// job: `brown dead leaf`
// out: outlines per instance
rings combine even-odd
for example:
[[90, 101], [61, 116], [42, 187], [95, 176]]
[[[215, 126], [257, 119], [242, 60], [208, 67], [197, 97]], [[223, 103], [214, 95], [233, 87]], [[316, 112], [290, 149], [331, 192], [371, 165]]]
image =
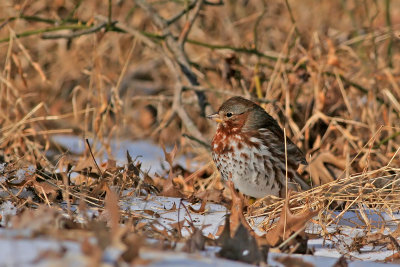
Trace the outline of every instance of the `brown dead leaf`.
[[348, 264], [345, 257], [343, 256], [341, 256], [332, 267], [347, 267], [348, 265]]
[[177, 187], [174, 183], [173, 179], [168, 178], [168, 179], [163, 181], [163, 188], [160, 194], [160, 195], [168, 197], [172, 197], [185, 198], [186, 196], [179, 190], [183, 189], [177, 185]]
[[36, 194], [42, 199], [47, 202], [48, 201], [54, 201], [57, 197], [61, 190], [57, 187], [55, 185], [51, 184], [46, 181], [40, 181], [36, 179], [36, 175], [34, 175], [34, 178], [28, 182], [27, 181], [27, 186], [31, 185], [34, 189]]
[[400, 246], [398, 242], [395, 237], [394, 237], [390, 234], [387, 235], [382, 233], [368, 233], [370, 234], [359, 236], [361, 237], [355, 238], [353, 240], [352, 245], [350, 245], [350, 247], [361, 248], [359, 247], [370, 246], [385, 246], [389, 250], [395, 250], [399, 251], [400, 250]]
[[338, 67], [340, 67], [340, 64], [338, 58], [336, 54], [336, 50], [333, 43], [331, 39], [328, 38], [327, 40], [328, 50], [327, 64], [330, 65]]
[[262, 262], [267, 263], [269, 247], [264, 245], [259, 247], [256, 240], [250, 233], [244, 225], [240, 223], [235, 234], [231, 237], [229, 222], [229, 217], [227, 217], [224, 229], [220, 237], [215, 241], [222, 247], [218, 255], [218, 256], [229, 259], [254, 264], [258, 264]]
[[14, 229], [18, 229], [31, 230], [33, 233], [33, 235], [40, 235], [44, 234], [48, 235], [57, 233], [62, 226], [61, 222], [64, 218], [56, 208], [54, 208], [42, 205], [35, 210], [27, 209], [15, 216], [11, 217], [11, 223]]
[[117, 194], [106, 185], [105, 209], [105, 213], [106, 211], [108, 215], [107, 217], [109, 226], [110, 226], [111, 230], [111, 232], [115, 234], [118, 230], [119, 226], [120, 214], [119, 210], [120, 211], [118, 203], [118, 198]]
[[100, 165], [100, 166], [106, 170], [112, 170], [116, 168], [117, 166], [116, 161], [112, 159], [108, 159], [107, 162], [104, 163]]
[[400, 224], [398, 224], [397, 228], [390, 234], [395, 238], [396, 238], [400, 237]]
[[185, 183], [179, 183], [179, 179], [174, 179], [178, 183], [176, 184], [175, 185], [172, 169], [173, 169], [173, 161], [176, 155], [177, 151], [177, 146], [176, 144], [171, 152], [167, 153], [164, 145], [162, 145], [163, 152], [164, 150], [165, 159], [168, 163], [170, 165], [169, 176], [166, 180], [162, 180], [162, 189], [161, 194], [162, 196], [173, 197], [177, 197], [181, 198], [185, 197], [185, 194], [181, 192], [185, 187]]
[[279, 220], [274, 228], [267, 233], [263, 239], [257, 240], [262, 243], [265, 243], [273, 247], [278, 245], [290, 237], [290, 236], [300, 230], [299, 236], [305, 237], [304, 229], [308, 221], [313, 217], [318, 214], [319, 210], [308, 210], [298, 214], [291, 213], [289, 205], [290, 193], [289, 192], [281, 212]]
[[189, 183], [185, 181], [185, 180], [182, 176], [178, 176], [178, 177], [173, 178], [173, 183], [175, 188], [178, 188], [181, 193], [187, 196], [191, 195], [194, 193], [194, 189], [192, 185], [189, 185]]
[[61, 259], [65, 254], [67, 250], [65, 247], [62, 247], [58, 250], [51, 249], [45, 250], [40, 252], [37, 256], [32, 262], [34, 264], [39, 264], [42, 260], [57, 259]]
[[170, 152], [166, 152], [166, 149], [164, 144], [162, 144], [162, 148], [164, 152], [164, 156], [166, 161], [167, 161], [170, 166], [170, 171], [172, 171], [173, 166], [173, 162], [174, 160], [178, 149], [176, 143], [174, 146], [173, 150]]
[[140, 247], [141, 247], [143, 242], [143, 238], [138, 235], [133, 233], [126, 234], [128, 235], [123, 236], [122, 241], [126, 246], [126, 250], [122, 253], [121, 257], [125, 262], [130, 263], [131, 263], [136, 260], [139, 256]]
[[99, 181], [97, 180], [95, 185], [93, 185], [92, 190], [89, 194], [90, 197], [96, 198], [100, 198], [105, 195], [103, 194], [106, 193], [108, 186], [107, 181], [105, 180], [101, 180]]
[[152, 210], [146, 210], [148, 209], [144, 210], [143, 211], [143, 212], [155, 218], [160, 218], [160, 215], [156, 212]]
[[389, 256], [384, 259], [384, 262], [393, 262], [396, 261], [397, 263], [400, 258], [400, 251], [397, 252], [393, 254], [394, 255]]
[[32, 188], [34, 193], [41, 199], [46, 202], [50, 201], [54, 201], [61, 192], [61, 190], [55, 185], [48, 182], [39, 175], [36, 173], [34, 173], [30, 175], [26, 175], [24, 180], [22, 182], [16, 183], [11, 183], [7, 181], [6, 182], [7, 186], [12, 187], [25, 187]]
[[97, 245], [91, 243], [88, 238], [85, 238], [83, 242], [81, 244], [81, 250], [84, 255], [88, 256], [90, 260], [90, 265], [88, 266], [99, 266], [101, 262], [103, 253], [103, 250]]
[[191, 236], [186, 242], [186, 244], [184, 248], [183, 247], [183, 251], [190, 253], [194, 253], [200, 251], [204, 251], [205, 249], [205, 244], [207, 240], [207, 239], [203, 234], [201, 230], [197, 228], [192, 225], [193, 232]]
[[331, 182], [338, 178], [333, 176], [328, 168], [327, 164], [329, 164], [343, 170], [346, 168], [346, 163], [345, 159], [342, 159], [335, 156], [330, 152], [322, 152], [315, 157], [309, 164], [309, 170], [311, 178], [312, 178], [313, 186], [317, 186]]
[[210, 189], [208, 190], [194, 193], [194, 197], [199, 199], [203, 199], [207, 198], [207, 200], [211, 202], [220, 203], [224, 202], [223, 189], [220, 190], [216, 189]]
[[303, 259], [296, 257], [286, 256], [284, 257], [277, 257], [273, 259], [278, 262], [279, 262], [285, 266], [286, 267], [314, 267], [314, 265], [310, 263], [303, 260]]
[[195, 213], [199, 213], [201, 214], [205, 212], [205, 208], [207, 203], [207, 198], [206, 198], [202, 201], [201, 205], [198, 210], [194, 209], [191, 205], [188, 206], [189, 210]]
[[164, 226], [163, 229], [161, 229], [157, 228], [154, 224], [151, 224], [150, 226], [153, 231], [154, 232], [160, 234], [163, 238], [167, 239], [169, 238], [169, 234], [168, 229], [167, 230]]
[[235, 189], [232, 181], [228, 181], [227, 183], [229, 188], [231, 192], [232, 202], [231, 206], [230, 225], [231, 229], [235, 230], [239, 227], [237, 226], [243, 225], [250, 233], [254, 235], [254, 231], [248, 223], [243, 213], [244, 204], [244, 199], [243, 195], [237, 193]]
[[186, 219], [183, 219], [183, 220], [175, 222], [176, 223], [171, 223], [170, 225], [173, 229], [177, 230], [176, 231], [179, 235], [179, 237], [182, 237], [182, 230], [184, 223], [185, 225]]

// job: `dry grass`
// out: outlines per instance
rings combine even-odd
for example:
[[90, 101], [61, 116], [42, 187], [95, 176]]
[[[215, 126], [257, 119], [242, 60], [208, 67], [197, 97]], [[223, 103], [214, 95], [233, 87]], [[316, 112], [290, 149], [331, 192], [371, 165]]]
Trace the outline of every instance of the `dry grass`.
[[[8, 174], [13, 175], [16, 169], [32, 163], [40, 164], [51, 173], [62, 172], [64, 182], [47, 181], [76, 198], [84, 198], [91, 204], [103, 206], [104, 184], [123, 184], [124, 188], [139, 186], [137, 181], [151, 178], [141, 171], [131, 175], [134, 179], [127, 181], [123, 170], [114, 169], [102, 182], [94, 182], [98, 195], [93, 194], [93, 183], [72, 187], [65, 182], [67, 164], [88, 166], [94, 163], [88, 150], [77, 160], [70, 159], [68, 151], [50, 138], [55, 134], [72, 134], [92, 139], [94, 155], [112, 154], [110, 143], [114, 139], [151, 140], [160, 144], [179, 144], [179, 153], [192, 153], [206, 164], [210, 161], [207, 145], [216, 127], [204, 117], [231, 95], [243, 95], [259, 102], [284, 128], [289, 137], [306, 153], [310, 166], [301, 170], [305, 178], [310, 180], [316, 187], [309, 191], [297, 194], [292, 200], [299, 210], [309, 207], [323, 206], [320, 221], [330, 223], [338, 222], [329, 219], [328, 207], [343, 202], [344, 211], [357, 206], [362, 215], [366, 207], [391, 212], [399, 210], [399, 182], [400, 112], [400, 60], [399, 55], [400, 3], [396, 1], [226, 1], [222, 6], [216, 1], [75, 1], [15, 1], [7, 0], [0, 3], [0, 146], [1, 161], [9, 163]], [[207, 166], [201, 176], [190, 176], [192, 190], [205, 191], [216, 186], [216, 175]], [[270, 218], [279, 214], [283, 201], [265, 207], [260, 200], [253, 205], [252, 216], [263, 214]], [[40, 201], [50, 203], [45, 191]], [[143, 184], [151, 193], [151, 182]], [[270, 223], [266, 220], [263, 227], [268, 228]], [[365, 226], [371, 226], [364, 216]], [[102, 149], [96, 150], [98, 142]]]

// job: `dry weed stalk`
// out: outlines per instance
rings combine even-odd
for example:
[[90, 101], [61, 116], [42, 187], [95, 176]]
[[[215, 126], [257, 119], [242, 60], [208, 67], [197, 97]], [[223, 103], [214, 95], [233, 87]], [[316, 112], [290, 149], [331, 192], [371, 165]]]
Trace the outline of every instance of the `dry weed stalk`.
[[[326, 184], [321, 185], [305, 192], [294, 194], [290, 200], [291, 205], [293, 205], [292, 211], [297, 213], [305, 210], [322, 208], [317, 221], [326, 227], [332, 224], [339, 224], [343, 219], [343, 215], [348, 211], [354, 211], [361, 215], [361, 228], [373, 228], [372, 223], [366, 215], [372, 211], [378, 214], [385, 212], [391, 217], [396, 212], [400, 211], [400, 177], [399, 173], [400, 169], [387, 166], [380, 169], [359, 174], [350, 175], [349, 177], [336, 180]], [[272, 204], [260, 207], [263, 201], [262, 199], [253, 204], [257, 208], [253, 208], [249, 218], [260, 216], [266, 216], [260, 227], [268, 230], [271, 226], [271, 219], [276, 218], [283, 208], [284, 200], [278, 201]], [[343, 209], [339, 210], [339, 214], [334, 215], [330, 208], [343, 204]], [[391, 224], [390, 220], [386, 223]]]

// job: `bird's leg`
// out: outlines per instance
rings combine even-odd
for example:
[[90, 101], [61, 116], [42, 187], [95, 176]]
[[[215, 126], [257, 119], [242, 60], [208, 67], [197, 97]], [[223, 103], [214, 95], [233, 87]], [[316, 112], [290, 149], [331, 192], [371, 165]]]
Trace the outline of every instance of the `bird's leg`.
[[[236, 229], [239, 225], [239, 220], [247, 230], [253, 235], [254, 233], [253, 229], [251, 227], [248, 223], [243, 213], [244, 203], [244, 198], [242, 194], [236, 192], [233, 182], [232, 182], [230, 178], [227, 183], [229, 188], [231, 192], [232, 201], [230, 221], [231, 227], [231, 229]], [[234, 232], [236, 231], [232, 231], [232, 235]]]

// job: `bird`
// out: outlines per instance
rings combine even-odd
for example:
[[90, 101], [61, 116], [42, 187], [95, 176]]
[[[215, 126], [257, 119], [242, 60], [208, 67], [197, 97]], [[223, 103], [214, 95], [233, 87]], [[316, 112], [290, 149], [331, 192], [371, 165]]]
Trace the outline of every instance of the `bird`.
[[296, 191], [307, 190], [311, 187], [298, 175], [297, 170], [300, 164], [308, 165], [301, 150], [287, 137], [285, 149], [285, 136], [284, 132], [275, 119], [271, 116], [258, 104], [239, 96], [235, 96], [225, 101], [220, 107], [216, 113], [206, 117], [219, 123], [211, 144], [213, 160], [224, 181], [232, 181], [235, 188], [245, 195], [256, 198], [260, 198], [270, 195], [284, 198], [286, 194], [286, 167], [287, 165], [288, 188]]

